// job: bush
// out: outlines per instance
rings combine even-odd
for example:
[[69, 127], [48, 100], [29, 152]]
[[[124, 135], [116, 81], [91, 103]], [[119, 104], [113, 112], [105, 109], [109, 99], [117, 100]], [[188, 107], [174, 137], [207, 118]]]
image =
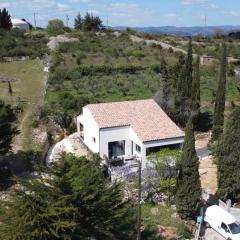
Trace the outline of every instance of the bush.
[[49, 34], [53, 35], [63, 33], [64, 25], [63, 21], [59, 19], [54, 19], [49, 21], [46, 29]]

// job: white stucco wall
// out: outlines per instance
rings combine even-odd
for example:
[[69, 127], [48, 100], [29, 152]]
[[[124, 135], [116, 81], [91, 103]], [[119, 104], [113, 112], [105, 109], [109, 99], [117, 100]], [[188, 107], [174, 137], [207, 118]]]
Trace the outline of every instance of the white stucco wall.
[[[80, 115], [77, 119], [77, 126], [79, 135], [80, 137], [80, 127], [79, 123], [82, 123], [84, 127], [84, 142], [90, 150], [94, 153], [99, 153], [99, 128], [92, 115], [90, 111], [86, 106], [85, 108], [84, 106], [82, 115]], [[93, 137], [95, 138], [95, 142], [93, 141]]]
[[100, 155], [102, 158], [104, 154], [105, 155], [108, 157], [108, 142], [120, 141], [125, 140], [125, 157], [127, 157], [131, 155], [131, 145], [129, 137], [130, 137], [130, 127], [128, 126], [122, 126], [118, 127], [106, 128], [100, 129]]

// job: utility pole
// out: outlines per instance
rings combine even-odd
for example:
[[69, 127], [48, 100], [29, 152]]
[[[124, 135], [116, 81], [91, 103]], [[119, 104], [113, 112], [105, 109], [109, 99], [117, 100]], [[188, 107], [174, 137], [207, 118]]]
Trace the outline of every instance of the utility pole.
[[34, 11], [34, 24], [36, 30], [36, 13]]
[[207, 35], [207, 16], [205, 14], [205, 38]]
[[66, 14], [66, 15], [66, 25], [68, 28], [69, 18], [68, 14]]
[[138, 160], [139, 168], [138, 174], [139, 172], [138, 181], [138, 201], [137, 218], [137, 240], [141, 240], [141, 224], [142, 220], [141, 213], [141, 202], [142, 204], [141, 199], [142, 188], [141, 184], [142, 186], [141, 180], [142, 164], [141, 159]]
[[107, 30], [109, 28], [108, 15], [107, 16]]

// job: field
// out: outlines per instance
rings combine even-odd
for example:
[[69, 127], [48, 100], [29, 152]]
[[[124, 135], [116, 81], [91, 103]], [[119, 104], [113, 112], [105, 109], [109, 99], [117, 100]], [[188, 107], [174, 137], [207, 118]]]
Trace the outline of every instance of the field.
[[8, 91], [8, 83], [0, 83], [0, 98], [6, 102], [14, 106], [19, 105], [23, 106], [23, 112], [19, 116], [19, 129], [21, 132], [21, 134], [17, 136], [14, 143], [13, 150], [17, 151], [18, 150], [34, 150], [38, 147], [33, 144], [32, 140], [33, 118], [33, 111], [35, 111], [36, 107], [43, 104], [43, 99], [45, 91], [45, 81], [47, 77], [42, 70], [42, 66], [40, 61], [34, 60], [29, 61], [19, 62], [4, 63], [0, 63], [0, 76], [5, 77], [9, 77], [17, 80], [11, 84], [13, 93], [11, 97]]

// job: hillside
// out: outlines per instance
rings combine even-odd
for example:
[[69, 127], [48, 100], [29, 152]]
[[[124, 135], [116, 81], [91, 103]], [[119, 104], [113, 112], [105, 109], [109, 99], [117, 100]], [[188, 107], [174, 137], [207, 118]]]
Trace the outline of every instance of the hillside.
[[[161, 44], [152, 43], [148, 44], [144, 41], [132, 41], [132, 35], [125, 32], [119, 33], [111, 32], [98, 34], [82, 32], [77, 32], [70, 35], [71, 37], [78, 38], [79, 42], [65, 43], [61, 43], [58, 49], [53, 52], [53, 65], [50, 76], [44, 112], [43, 116], [51, 116], [61, 127], [66, 128], [71, 132], [75, 130], [74, 117], [81, 113], [81, 109], [86, 103], [117, 101], [124, 100], [149, 98], [154, 97], [160, 86], [162, 77], [161, 73], [166, 65], [173, 73], [179, 58], [183, 53], [172, 48], [164, 48], [164, 43], [173, 44], [169, 46], [178, 46], [180, 50], [185, 49], [187, 43], [184, 39], [177, 37], [166, 38], [168, 37], [151, 38], [161, 42]], [[218, 70], [218, 62], [216, 57], [216, 62], [211, 66], [201, 66], [201, 101], [202, 111], [213, 111], [213, 100], [216, 89]], [[239, 78], [229, 75], [227, 86], [227, 107], [233, 101], [239, 101], [239, 94], [237, 88], [239, 85]], [[195, 40], [193, 46], [194, 52], [199, 53], [203, 53], [207, 48], [207, 46], [216, 52], [215, 48], [219, 48], [219, 40], [210, 39], [208, 43], [202, 43]], [[141, 38], [146, 39], [151, 36], [142, 35]]]
[[[240, 26], [232, 26], [228, 25], [230, 26], [211, 26], [203, 27], [205, 26], [185, 27], [168, 26], [156, 27], [150, 27], [152, 26], [146, 27], [134, 27], [133, 29], [138, 32], [148, 33], [160, 35], [162, 34], [169, 35], [188, 36], [196, 36], [200, 34], [203, 35], [209, 36], [214, 34], [215, 32], [220, 30], [226, 33], [228, 33], [234, 31], [238, 31], [240, 30]], [[126, 29], [128, 27], [122, 26], [116, 26], [118, 27], [113, 27], [113, 29], [122, 31]]]

